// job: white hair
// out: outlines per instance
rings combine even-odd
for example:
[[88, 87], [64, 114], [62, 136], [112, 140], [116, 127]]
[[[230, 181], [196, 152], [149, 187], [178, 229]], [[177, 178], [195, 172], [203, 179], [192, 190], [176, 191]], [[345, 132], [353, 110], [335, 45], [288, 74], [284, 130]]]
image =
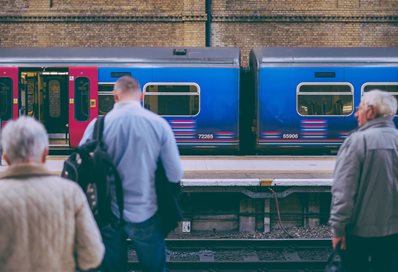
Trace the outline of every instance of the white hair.
[[397, 111], [397, 100], [394, 96], [387, 92], [379, 90], [373, 90], [363, 94], [362, 100], [367, 107], [372, 106], [375, 108], [379, 117], [391, 117], [395, 115]]
[[44, 127], [41, 123], [30, 117], [21, 117], [14, 121], [9, 121], [1, 132], [1, 142], [3, 149], [3, 151], [7, 156], [11, 163], [34, 162], [41, 162], [42, 156], [45, 149], [48, 148], [48, 136]]

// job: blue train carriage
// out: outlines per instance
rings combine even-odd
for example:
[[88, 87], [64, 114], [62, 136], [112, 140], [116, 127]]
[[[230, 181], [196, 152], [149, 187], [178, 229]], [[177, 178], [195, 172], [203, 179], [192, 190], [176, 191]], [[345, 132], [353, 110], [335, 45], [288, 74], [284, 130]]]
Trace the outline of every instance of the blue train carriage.
[[239, 89], [239, 49], [232, 48], [50, 48], [1, 48], [0, 53], [0, 119], [2, 127], [9, 119], [16, 119], [20, 114], [34, 117], [43, 123], [49, 133], [51, 147], [64, 146], [77, 146], [88, 123], [98, 115], [106, 114], [113, 106], [112, 90], [114, 84], [119, 77], [125, 75], [132, 75], [140, 81], [144, 92], [143, 103], [145, 107], [163, 116], [170, 124], [176, 136], [178, 145], [182, 148], [196, 149], [207, 148], [218, 150], [217, 148], [238, 149]]
[[257, 119], [255, 120], [257, 137], [256, 146], [259, 150], [275, 148], [279, 150], [317, 150], [336, 150], [351, 131], [358, 126], [354, 115], [355, 106], [359, 104], [361, 93], [375, 89], [379, 89], [387, 91], [398, 97], [398, 48], [256, 48], [250, 52], [250, 66], [255, 82], [255, 107]]
[[224, 150], [237, 151], [239, 147], [239, 90], [240, 50], [236, 48], [138, 48], [129, 50], [125, 66], [115, 65], [111, 67], [99, 67], [99, 114], [104, 114], [112, 108], [113, 102], [110, 92], [115, 81], [122, 75], [129, 74], [135, 77], [140, 81], [143, 92], [143, 103], [144, 107], [164, 117], [169, 123], [174, 133], [180, 150], [184, 152], [212, 151], [219, 152]]

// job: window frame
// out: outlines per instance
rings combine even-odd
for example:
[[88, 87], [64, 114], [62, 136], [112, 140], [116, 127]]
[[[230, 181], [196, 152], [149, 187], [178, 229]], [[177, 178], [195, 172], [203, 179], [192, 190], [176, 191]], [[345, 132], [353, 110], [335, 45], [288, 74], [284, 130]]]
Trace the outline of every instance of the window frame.
[[[100, 99], [99, 97], [105, 95], [112, 95], [113, 97], [113, 90], [108, 92], [106, 91], [100, 91], [100, 86], [105, 86], [103, 85], [112, 86], [112, 89], [114, 89], [114, 86], [116, 82], [98, 82], [98, 111], [98, 115], [100, 115], [99, 111], [100, 109]], [[115, 105], [115, 101], [114, 104], [112, 105]], [[101, 116], [103, 116], [102, 114]]]
[[[177, 96], [182, 95], [193, 96], [197, 95], [198, 97], [198, 111], [195, 115], [189, 114], [191, 115], [163, 115], [159, 114], [160, 116], [169, 117], [195, 117], [199, 115], [201, 111], [201, 98], [200, 100], [201, 92], [200, 85], [195, 82], [147, 82], [143, 87], [143, 104], [145, 104], [145, 97], [146, 95], [153, 96], [157, 95], [158, 96]], [[174, 92], [147, 92], [147, 87], [150, 85], [164, 86], [173, 85], [182, 86], [186, 85], [191, 86], [191, 85], [196, 87], [197, 91], [195, 92], [178, 92], [180, 93]]]
[[[296, 111], [299, 116], [308, 118], [309, 117], [346, 117], [350, 116], [355, 112], [354, 95], [354, 86], [349, 82], [302, 82], [297, 85], [296, 90]], [[309, 92], [305, 94], [301, 93], [300, 95], [300, 88], [304, 85], [323, 85], [327, 86], [334, 85], [346, 85], [350, 87], [350, 94], [352, 97], [352, 110], [349, 114], [343, 115], [304, 115], [299, 112], [298, 107], [298, 96], [301, 95], [334, 95], [342, 95], [340, 94], [348, 95], [348, 92]]]
[[[5, 113], [9, 112], [9, 116], [8, 118], [0, 117], [0, 120], [3, 121], [7, 121], [12, 119], [13, 117], [13, 89], [14, 85], [13, 78], [12, 78], [8, 76], [2, 76], [1, 78], [9, 79], [10, 84], [9, 88], [10, 86], [9, 92], [7, 95], [7, 96], [9, 95], [10, 97], [6, 103], [6, 105], [8, 101], [9, 102], [8, 106], [10, 106], [10, 109], [6, 108], [6, 109]], [[1, 125], [0, 123], [0, 127], [1, 129]]]
[[[58, 79], [50, 79], [48, 82], [48, 87], [47, 85], [48, 91], [48, 116], [52, 118], [59, 118], [61, 117], [62, 109], [61, 105], [62, 103], [61, 83], [62, 82]], [[58, 107], [55, 107], [56, 110], [58, 110], [58, 114], [55, 116], [54, 117], [51, 113], [51, 109], [53, 109], [50, 99], [50, 98], [52, 94], [50, 88], [50, 82], [53, 82], [51, 81], [55, 81], [59, 84], [59, 88], [58, 102], [59, 102]]]
[[[75, 78], [74, 83], [74, 120], [78, 122], [86, 122], [90, 120], [90, 97], [91, 99], [90, 90], [91, 86], [92, 82], [91, 82], [89, 77], [85, 76], [78, 76], [80, 77]], [[77, 85], [76, 83], [79, 78], [85, 78], [89, 84], [88, 87], [88, 102], [87, 115], [87, 119], [82, 120], [77, 118], [77, 105], [76, 101], [77, 95]], [[80, 104], [83, 105], [83, 103]]]

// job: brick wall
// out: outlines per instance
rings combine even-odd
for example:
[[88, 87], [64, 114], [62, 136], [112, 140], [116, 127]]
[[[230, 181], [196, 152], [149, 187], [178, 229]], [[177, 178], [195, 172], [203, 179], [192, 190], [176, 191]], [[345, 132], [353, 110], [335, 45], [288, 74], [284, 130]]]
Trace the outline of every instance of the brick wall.
[[[160, 1], [156, 0], [106, 0], [89, 2], [80, 0], [0, 0], [0, 47], [55, 47], [82, 46], [86, 47], [169, 46], [206, 46], [206, 18], [205, 0]], [[309, 47], [322, 46], [329, 47], [358, 46], [371, 47], [398, 46], [398, 0], [284, 0], [212, 0], [211, 46], [234, 46], [242, 49], [242, 64], [246, 65], [249, 50], [254, 47], [269, 46], [304, 46]]]

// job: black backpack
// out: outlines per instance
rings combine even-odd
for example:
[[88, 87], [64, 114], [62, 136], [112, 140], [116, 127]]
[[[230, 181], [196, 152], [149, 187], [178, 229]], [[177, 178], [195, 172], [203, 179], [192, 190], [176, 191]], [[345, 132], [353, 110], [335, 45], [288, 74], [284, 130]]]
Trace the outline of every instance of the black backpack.
[[84, 144], [76, 148], [75, 152], [72, 153], [64, 163], [61, 176], [74, 181], [80, 185], [86, 195], [90, 207], [97, 222], [100, 227], [116, 223], [116, 219], [111, 210], [111, 203], [112, 195], [116, 194], [117, 203], [119, 207], [119, 212], [122, 223], [123, 219], [123, 193], [121, 183], [121, 179], [117, 170], [105, 148], [102, 138], [105, 116], [99, 116], [95, 124], [92, 139], [88, 141]]

